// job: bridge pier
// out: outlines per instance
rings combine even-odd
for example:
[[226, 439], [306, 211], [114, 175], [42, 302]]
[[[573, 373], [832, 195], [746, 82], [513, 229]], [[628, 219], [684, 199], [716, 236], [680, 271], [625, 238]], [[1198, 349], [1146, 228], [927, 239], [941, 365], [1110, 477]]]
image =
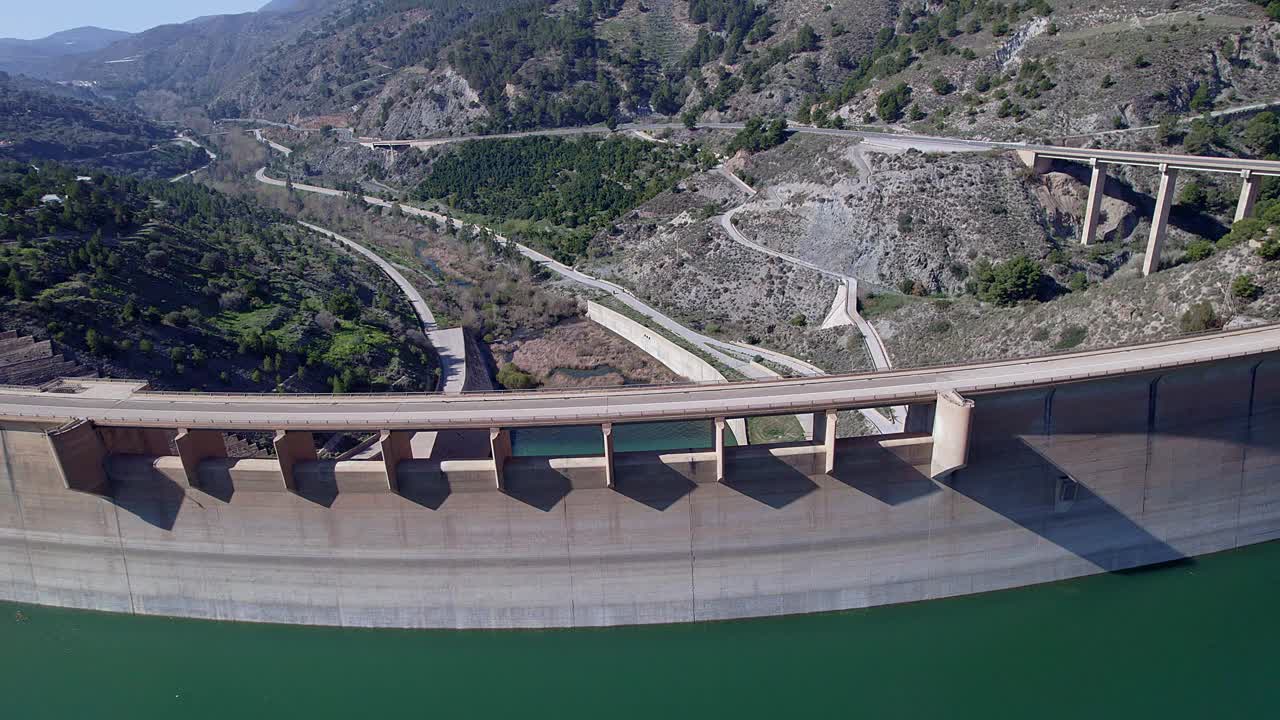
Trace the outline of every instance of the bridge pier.
[[821, 441], [823, 446], [824, 472], [828, 474], [834, 472], [835, 462], [835, 449], [837, 433], [837, 409], [827, 409], [820, 421], [816, 412], [814, 416], [815, 440]]
[[1177, 169], [1161, 164], [1160, 169], [1161, 173], [1153, 218], [1142, 272], [1143, 276], [1147, 276], [1159, 270], [1160, 256], [1167, 232], [1168, 220], [1177, 178]]
[[1234, 218], [1235, 223], [1248, 217], [1252, 214], [1260, 188], [1260, 178], [1254, 176], [1251, 170], [1246, 169], [1241, 171], [1242, 181], [1242, 188]]
[[108, 452], [93, 423], [83, 418], [45, 432], [56, 466], [64, 487], [69, 490], [100, 495], [109, 495], [109, 482], [104, 465]]
[[205, 430], [193, 430], [182, 428], [178, 432], [174, 440], [188, 486], [195, 489], [199, 484], [199, 465], [204, 459], [227, 458], [225, 439], [221, 431]]
[[604, 452], [606, 488], [615, 488], [614, 449], [614, 445], [612, 433], [612, 423], [608, 422], [602, 424], [602, 429]]
[[974, 402], [964, 398], [954, 391], [948, 391], [937, 396], [932, 434], [933, 442], [930, 476], [936, 480], [966, 466], [967, 462]]
[[722, 417], [718, 417], [714, 419], [714, 442], [716, 462], [715, 466], [717, 482], [724, 482], [726, 475], [725, 468], [726, 464], [725, 451], [725, 435], [726, 419]]
[[490, 445], [494, 466], [495, 486], [500, 492], [505, 489], [504, 471], [507, 460], [511, 457], [512, 447], [509, 430], [501, 428], [490, 428]]
[[398, 466], [401, 461], [410, 460], [414, 457], [411, 441], [416, 433], [411, 431], [400, 431], [382, 430], [379, 439], [379, 446], [386, 473], [388, 490], [393, 493], [399, 493]]
[[278, 430], [273, 441], [285, 489], [291, 492], [296, 490], [295, 476], [294, 471], [297, 464], [303, 462], [313, 462], [317, 460], [317, 456], [312, 433], [303, 431], [290, 431]]
[[1092, 171], [1084, 218], [1081, 243], [1087, 246], [1096, 241], [1097, 226], [1100, 218], [1100, 206], [1104, 193], [1106, 178], [1106, 164], [1094, 159], [1090, 161]]

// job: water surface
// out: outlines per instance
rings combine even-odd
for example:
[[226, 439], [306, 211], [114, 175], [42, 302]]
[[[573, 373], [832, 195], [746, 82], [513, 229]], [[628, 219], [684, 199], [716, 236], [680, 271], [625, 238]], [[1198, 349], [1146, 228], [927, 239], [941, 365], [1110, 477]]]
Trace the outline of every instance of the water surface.
[[535, 718], [608, 720], [670, 718], [1275, 718], [1280, 704], [1275, 655], [1280, 642], [1276, 596], [1280, 586], [1280, 543], [1270, 543], [1154, 570], [1110, 575], [985, 595], [843, 613], [733, 622], [591, 630], [477, 632], [354, 630], [171, 620], [0, 603], [0, 717], [28, 720], [39, 718], [116, 718], [138, 720], [190, 718]]

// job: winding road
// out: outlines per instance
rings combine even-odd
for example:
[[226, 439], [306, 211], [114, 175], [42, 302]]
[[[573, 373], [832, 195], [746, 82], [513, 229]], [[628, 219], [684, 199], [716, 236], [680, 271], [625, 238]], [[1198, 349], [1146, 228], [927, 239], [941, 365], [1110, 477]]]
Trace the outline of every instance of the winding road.
[[[768, 247], [749, 239], [737, 229], [733, 221], [736, 215], [747, 207], [744, 203], [719, 216], [719, 224], [729, 237], [737, 243], [756, 252], [777, 258], [789, 264], [807, 269], [838, 280], [839, 286], [831, 308], [821, 327], [827, 329], [847, 325], [854, 325], [863, 336], [865, 346], [876, 370], [888, 370], [892, 368], [888, 353], [879, 334], [857, 310], [857, 279]], [[893, 409], [894, 420], [890, 420], [876, 410], [862, 410], [863, 416], [882, 434], [902, 432], [906, 413], [904, 407], [897, 407]], [[717, 170], [753, 197], [757, 192], [731, 171], [722, 166]]]
[[[495, 234], [495, 240], [501, 244], [513, 244], [521, 255], [555, 273], [578, 284], [608, 293], [619, 301], [685, 341], [694, 345], [720, 363], [751, 379], [770, 379], [777, 376], [772, 371], [736, 356], [744, 353], [757, 354], [784, 365], [803, 375], [813, 374], [814, 366], [794, 358], [753, 346], [720, 341], [688, 328], [641, 300], [624, 288], [614, 283], [583, 273], [529, 247]], [[429, 218], [461, 228], [465, 223], [438, 213], [407, 205], [400, 205], [401, 211], [408, 215]], [[330, 188], [299, 183], [292, 183], [294, 190], [336, 197], [346, 197], [348, 193]], [[289, 183], [268, 176], [264, 167], [255, 172], [255, 178], [262, 183], [283, 188]], [[395, 203], [372, 196], [361, 196], [365, 203], [390, 209]]]

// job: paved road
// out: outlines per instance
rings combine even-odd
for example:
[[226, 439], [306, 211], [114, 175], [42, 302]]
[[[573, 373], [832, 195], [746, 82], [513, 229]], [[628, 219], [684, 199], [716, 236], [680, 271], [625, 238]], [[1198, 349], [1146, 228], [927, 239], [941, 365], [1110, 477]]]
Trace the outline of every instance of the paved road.
[[467, 363], [466, 356], [467, 346], [464, 328], [459, 327], [447, 329], [436, 329], [427, 333], [430, 341], [437, 351], [441, 366], [441, 379], [438, 390], [447, 395], [458, 395], [465, 391], [467, 380]]
[[[742, 205], [732, 209], [720, 216], [720, 225], [734, 241], [754, 251], [778, 258], [790, 264], [808, 269], [837, 280], [839, 286], [831, 310], [821, 326], [825, 329], [846, 325], [854, 325], [862, 335], [875, 369], [880, 370], [891, 369], [888, 353], [880, 336], [857, 310], [857, 279], [831, 270], [760, 244], [748, 238], [736, 228], [732, 219], [747, 206]], [[876, 410], [870, 409], [863, 411], [862, 415], [882, 434], [902, 432], [906, 408], [894, 408], [895, 420], [890, 420]], [[730, 178], [737, 179], [736, 175], [721, 167], [721, 172]]]
[[285, 155], [286, 157], [292, 154], [292, 149], [270, 140], [266, 138], [262, 135], [261, 129], [256, 128], [252, 131], [254, 136], [258, 141], [267, 145], [272, 149]]
[[201, 171], [206, 169], [217, 159], [217, 155], [196, 140], [188, 136], [183, 135], [175, 138], [174, 142], [185, 143], [204, 150], [209, 160], [205, 165], [170, 179], [171, 183], [179, 182]]
[[402, 290], [422, 324], [424, 332], [429, 333], [438, 329], [435, 317], [424, 299], [419, 292], [399, 271], [396, 267], [363, 245], [332, 231], [310, 223], [299, 221], [300, 225], [339, 242], [365, 257], [375, 264]]
[[[372, 261], [391, 279], [400, 287], [422, 323], [424, 332], [437, 351], [441, 367], [441, 374], [438, 390], [446, 394], [462, 394], [467, 383], [466, 340], [463, 328], [440, 329], [431, 310], [419, 292], [395, 266], [361, 244], [327, 229], [299, 220], [299, 224], [345, 245]], [[260, 171], [259, 179], [266, 178]]]
[[739, 417], [933, 402], [939, 392], [954, 391], [970, 395], [1138, 373], [1231, 358], [1280, 352], [1280, 324], [1247, 329], [1127, 347], [1026, 359], [874, 373], [726, 384], [477, 394], [450, 397], [436, 394], [324, 395], [225, 395], [183, 392], [132, 392], [125, 398], [84, 397], [21, 387], [1, 387], [0, 419], [11, 421], [62, 421], [84, 417], [104, 425], [268, 430], [439, 429], [509, 427], [721, 417]]
[[[1213, 111], [1208, 114], [1214, 118], [1224, 117], [1243, 113], [1260, 111], [1275, 107], [1280, 104], [1280, 102], [1268, 102], [1256, 103]], [[1059, 136], [1061, 140], [1076, 139], [1087, 139], [1103, 135], [1114, 135], [1140, 131], [1157, 129], [1160, 125], [1144, 125], [1125, 128], [1087, 133]], [[1179, 118], [1180, 121], [1196, 118]]]

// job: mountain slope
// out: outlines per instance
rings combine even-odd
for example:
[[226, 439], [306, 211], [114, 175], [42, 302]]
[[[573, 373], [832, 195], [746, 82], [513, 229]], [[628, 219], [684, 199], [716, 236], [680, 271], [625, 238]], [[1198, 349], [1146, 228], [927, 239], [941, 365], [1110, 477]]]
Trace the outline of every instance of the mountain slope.
[[417, 321], [400, 291], [368, 262], [303, 229], [281, 214], [191, 183], [145, 182], [109, 175], [78, 182], [74, 172], [49, 164], [37, 171], [25, 164], [0, 163], [0, 299], [0, 327], [53, 340], [81, 362], [123, 377], [148, 377], [159, 387], [314, 391], [370, 389], [429, 389], [435, 386], [434, 366]]
[[129, 37], [131, 33], [89, 26], [58, 32], [44, 38], [32, 40], [9, 38], [0, 38], [0, 71], [29, 74], [39, 74], [47, 70], [58, 58], [102, 49], [117, 41]]
[[9, 77], [0, 72], [0, 159], [18, 160], [26, 163], [51, 161], [70, 162], [80, 166], [126, 172], [144, 177], [170, 178], [204, 164], [207, 160], [204, 151], [191, 145], [175, 143], [172, 131], [157, 125], [131, 110], [96, 98], [86, 90], [65, 87], [24, 77]]

